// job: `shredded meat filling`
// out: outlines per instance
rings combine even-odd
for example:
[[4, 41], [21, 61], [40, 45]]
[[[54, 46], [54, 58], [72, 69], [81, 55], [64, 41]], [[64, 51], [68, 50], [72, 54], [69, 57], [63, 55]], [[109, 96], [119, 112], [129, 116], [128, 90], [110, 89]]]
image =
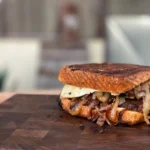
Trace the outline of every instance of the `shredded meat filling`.
[[[146, 92], [142, 85], [140, 85], [140, 86], [119, 96], [114, 96], [106, 93], [104, 94], [101, 92], [94, 93], [77, 98], [70, 99], [72, 102], [70, 109], [71, 114], [75, 115], [79, 114], [80, 111], [82, 106], [87, 106], [89, 110], [90, 114], [90, 117], [87, 119], [89, 119], [101, 126], [102, 126], [106, 121], [109, 125], [110, 123], [106, 116], [107, 112], [111, 111], [115, 105], [114, 105], [116, 101], [116, 98], [118, 98], [119, 104], [117, 102], [116, 107], [116, 108], [118, 107], [124, 108], [124, 110], [129, 110], [144, 113], [143, 111], [144, 103], [143, 99], [146, 97]], [[116, 113], [116, 109], [112, 112]], [[149, 115], [147, 118], [150, 119]], [[148, 92], [149, 94], [149, 91]]]
[[128, 110], [137, 111], [138, 112], [142, 112], [143, 107], [143, 103], [142, 99], [138, 100], [134, 99], [130, 100], [132, 99], [126, 99], [125, 103], [124, 103], [118, 107], [122, 107]]
[[[97, 98], [93, 99], [93, 95], [91, 94], [83, 96], [82, 97], [73, 99], [72, 102], [72, 106], [71, 104], [70, 108], [73, 114], [78, 114], [81, 107], [81, 105], [87, 106], [89, 108], [90, 114], [90, 118], [87, 118], [95, 122], [100, 126], [103, 126], [105, 122], [108, 122], [106, 115], [107, 111], [112, 109], [112, 104], [114, 103], [115, 97], [116, 96], [110, 96], [107, 102], [105, 103], [100, 102]], [[126, 110], [130, 110], [140, 112], [142, 112], [143, 107], [143, 103], [142, 99], [139, 100], [135, 99], [136, 98], [132, 95], [132, 99], [128, 98], [126, 98], [124, 103], [118, 106], [119, 107], [125, 108]], [[95, 111], [92, 110], [96, 110], [97, 113], [95, 113]], [[134, 99], [133, 98], [134, 97]]]

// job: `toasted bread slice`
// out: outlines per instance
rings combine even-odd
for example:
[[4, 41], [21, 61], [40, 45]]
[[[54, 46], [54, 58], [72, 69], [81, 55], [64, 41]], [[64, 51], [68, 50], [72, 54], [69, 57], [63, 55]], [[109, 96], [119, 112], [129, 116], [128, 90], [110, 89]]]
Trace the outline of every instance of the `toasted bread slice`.
[[[118, 108], [117, 111], [117, 116], [115, 124], [123, 123], [124, 124], [132, 125], [144, 122], [144, 118], [142, 113], [129, 110], [125, 110], [124, 108]], [[79, 116], [89, 119], [87, 118], [90, 118], [90, 111], [88, 107], [89, 106], [82, 106], [81, 110], [80, 110], [79, 114], [76, 115]], [[66, 98], [62, 98], [64, 99], [61, 99], [62, 106], [64, 110], [68, 112], [68, 113], [72, 115], [70, 111], [70, 107], [72, 102], [68, 99]], [[110, 116], [109, 118], [109, 114], [108, 113], [107, 117], [111, 122]]]
[[65, 84], [68, 84], [80, 87], [90, 88], [98, 90], [105, 92], [108, 92], [118, 94], [126, 92], [143, 83], [150, 79], [150, 68], [149, 66], [145, 66], [126, 64], [120, 64], [104, 63], [102, 64], [88, 64], [76, 65], [66, 66], [61, 69], [59, 75], [59, 80]]
[[144, 117], [142, 113], [134, 111], [126, 110], [122, 110], [118, 108], [117, 110], [118, 116], [118, 123], [122, 123], [130, 125], [132, 125], [144, 122]]

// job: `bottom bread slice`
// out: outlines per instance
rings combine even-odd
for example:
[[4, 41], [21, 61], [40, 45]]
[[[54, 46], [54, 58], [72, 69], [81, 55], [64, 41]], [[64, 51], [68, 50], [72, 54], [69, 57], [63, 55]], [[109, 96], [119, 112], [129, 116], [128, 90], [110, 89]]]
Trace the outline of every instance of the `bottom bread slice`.
[[[144, 117], [142, 113], [140, 112], [133, 111], [124, 109], [125, 108], [118, 107], [117, 109], [116, 120], [115, 124], [123, 123], [124, 124], [132, 125], [144, 122]], [[79, 116], [89, 119], [91, 116], [90, 110], [88, 106], [85, 106], [83, 105], [80, 110], [80, 112], [75, 116]], [[62, 106], [64, 110], [68, 112], [69, 114], [73, 115], [75, 114], [72, 114], [70, 107], [72, 103], [71, 100], [70, 100], [66, 98], [62, 98], [61, 101]], [[107, 116], [107, 118], [110, 122], [111, 120], [111, 118], [108, 111]], [[96, 116], [97, 112], [95, 109], [95, 114]]]

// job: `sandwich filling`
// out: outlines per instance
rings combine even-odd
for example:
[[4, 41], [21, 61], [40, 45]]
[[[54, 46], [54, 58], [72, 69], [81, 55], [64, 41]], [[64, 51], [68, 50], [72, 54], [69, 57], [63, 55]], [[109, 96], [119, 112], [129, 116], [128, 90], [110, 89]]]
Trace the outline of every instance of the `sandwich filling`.
[[[138, 112], [143, 115], [144, 120], [149, 126], [150, 124], [150, 120], [149, 122], [150, 116], [150, 81], [148, 81], [131, 90], [124, 93], [118, 94], [105, 92], [97, 90], [86, 88], [82, 88], [70, 85], [65, 85], [61, 93], [60, 98], [63, 100], [67, 99], [70, 103], [69, 108], [66, 110], [72, 115], [80, 115], [82, 110], [83, 111], [84, 111], [83, 106], [86, 106], [90, 115], [86, 117], [101, 126], [103, 126], [106, 121], [109, 125], [115, 124], [119, 124], [117, 123], [122, 121], [118, 119], [120, 114], [121, 116], [125, 110], [129, 110], [134, 112]], [[118, 114], [117, 110], [121, 110], [119, 114], [118, 116]]]

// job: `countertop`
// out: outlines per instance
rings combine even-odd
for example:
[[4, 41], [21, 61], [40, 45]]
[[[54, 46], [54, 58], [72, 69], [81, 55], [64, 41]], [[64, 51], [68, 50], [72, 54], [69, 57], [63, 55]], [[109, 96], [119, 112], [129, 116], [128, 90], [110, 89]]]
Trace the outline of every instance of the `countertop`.
[[0, 105], [2, 103], [13, 96], [17, 94], [32, 94], [39, 95], [37, 94], [42, 95], [56, 95], [60, 94], [60, 90], [58, 89], [52, 89], [50, 90], [41, 90], [27, 91], [12, 92], [0, 92]]

